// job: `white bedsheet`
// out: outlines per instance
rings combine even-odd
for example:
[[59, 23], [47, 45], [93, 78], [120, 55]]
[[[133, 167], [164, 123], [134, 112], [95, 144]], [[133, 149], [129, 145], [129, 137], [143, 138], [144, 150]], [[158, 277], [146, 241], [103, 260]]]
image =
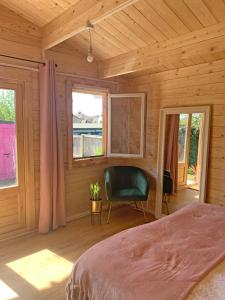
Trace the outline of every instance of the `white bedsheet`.
[[187, 299], [188, 300], [225, 300], [225, 261], [221, 263], [216, 267], [198, 284], [192, 292]]

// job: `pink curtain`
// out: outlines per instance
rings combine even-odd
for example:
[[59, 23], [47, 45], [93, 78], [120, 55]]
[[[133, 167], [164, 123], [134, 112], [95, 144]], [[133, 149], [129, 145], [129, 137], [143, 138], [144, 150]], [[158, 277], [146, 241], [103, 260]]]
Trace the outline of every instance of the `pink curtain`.
[[56, 92], [56, 82], [55, 65], [53, 61], [46, 61], [44, 65], [40, 65], [39, 75], [40, 73], [40, 204], [39, 227], [39, 232], [46, 233], [62, 225], [65, 225], [64, 186], [64, 167], [62, 143], [62, 135], [60, 121], [59, 105], [57, 101]]
[[170, 172], [171, 177], [173, 180], [173, 193], [177, 193], [178, 170], [178, 144], [179, 124], [179, 114], [174, 114], [172, 115], [167, 115], [166, 126], [166, 130], [165, 151], [165, 169]]

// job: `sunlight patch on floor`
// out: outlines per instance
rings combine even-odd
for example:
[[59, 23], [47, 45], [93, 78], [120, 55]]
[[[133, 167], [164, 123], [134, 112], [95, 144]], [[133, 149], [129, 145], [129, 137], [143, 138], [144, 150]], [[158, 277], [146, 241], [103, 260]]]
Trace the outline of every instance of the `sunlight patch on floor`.
[[73, 264], [67, 260], [51, 251], [47, 249], [45, 249], [35, 253], [17, 260], [11, 262], [6, 265], [15, 272], [25, 280], [37, 289], [41, 290], [49, 288], [55, 284], [59, 283], [66, 279], [70, 273], [72, 269]]
[[195, 199], [199, 199], [199, 193], [194, 196]]
[[7, 285], [1, 280], [0, 281], [0, 299], [3, 300], [11, 300], [16, 299], [18, 298], [18, 294], [17, 294]]

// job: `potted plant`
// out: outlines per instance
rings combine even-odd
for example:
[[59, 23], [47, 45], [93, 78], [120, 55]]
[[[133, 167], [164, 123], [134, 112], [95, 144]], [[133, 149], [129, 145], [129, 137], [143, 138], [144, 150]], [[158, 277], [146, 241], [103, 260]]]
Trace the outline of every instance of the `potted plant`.
[[101, 199], [100, 194], [101, 188], [99, 183], [97, 182], [95, 183], [90, 184], [90, 195], [92, 203], [91, 208], [92, 213], [101, 213]]

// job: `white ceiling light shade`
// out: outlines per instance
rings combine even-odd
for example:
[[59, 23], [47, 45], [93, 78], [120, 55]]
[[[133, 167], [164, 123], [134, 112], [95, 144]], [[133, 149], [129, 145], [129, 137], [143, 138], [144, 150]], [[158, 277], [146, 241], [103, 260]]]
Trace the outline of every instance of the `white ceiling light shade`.
[[88, 21], [87, 20], [86, 26], [86, 30], [88, 30], [89, 34], [89, 44], [90, 42], [88, 51], [87, 60], [90, 64], [91, 63], [94, 61], [94, 57], [93, 52], [92, 43], [91, 30], [95, 29], [94, 28], [94, 25], [90, 23], [92, 22]]

